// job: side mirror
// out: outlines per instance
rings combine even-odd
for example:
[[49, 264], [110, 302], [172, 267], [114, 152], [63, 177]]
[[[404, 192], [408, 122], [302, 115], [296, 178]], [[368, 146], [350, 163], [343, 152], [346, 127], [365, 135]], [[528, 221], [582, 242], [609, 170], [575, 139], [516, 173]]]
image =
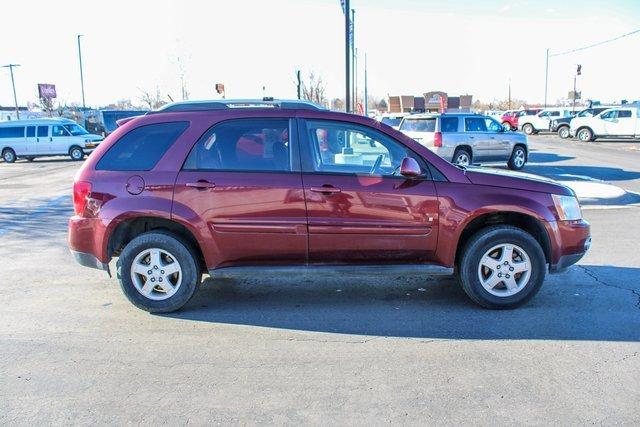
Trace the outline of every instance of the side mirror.
[[422, 171], [419, 165], [416, 160], [410, 157], [405, 157], [402, 161], [400, 169], [400, 174], [405, 177], [409, 178], [413, 178], [418, 177], [422, 175]]

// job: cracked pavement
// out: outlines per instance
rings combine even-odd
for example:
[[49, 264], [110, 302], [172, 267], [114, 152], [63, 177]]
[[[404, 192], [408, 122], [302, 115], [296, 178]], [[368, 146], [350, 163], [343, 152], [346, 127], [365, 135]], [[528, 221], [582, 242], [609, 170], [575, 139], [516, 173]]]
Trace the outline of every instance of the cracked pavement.
[[[150, 315], [131, 307], [114, 281], [101, 272], [76, 266], [66, 248], [66, 220], [71, 210], [70, 183], [78, 163], [55, 160], [0, 165], [0, 322], [0, 425], [64, 424], [260, 424], [372, 424], [391, 423], [414, 424], [639, 424], [640, 391], [640, 305], [640, 208], [590, 209], [584, 212], [593, 229], [593, 248], [580, 264], [559, 275], [548, 276], [538, 296], [527, 305], [514, 311], [487, 311], [474, 306], [451, 280], [389, 279], [352, 280], [346, 279], [317, 280], [273, 277], [244, 281], [208, 281], [184, 311], [168, 315]], [[595, 176], [636, 192], [640, 187], [640, 152], [609, 145], [582, 146], [538, 136], [531, 141], [538, 161], [530, 170], [541, 174], [548, 168]]]

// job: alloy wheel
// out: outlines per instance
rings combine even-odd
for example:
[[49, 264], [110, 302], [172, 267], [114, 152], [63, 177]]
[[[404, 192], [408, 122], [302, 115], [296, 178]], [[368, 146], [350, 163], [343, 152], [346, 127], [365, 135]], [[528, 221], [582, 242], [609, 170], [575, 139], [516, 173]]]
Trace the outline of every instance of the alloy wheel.
[[515, 151], [514, 156], [513, 163], [517, 168], [521, 168], [524, 166], [526, 159], [525, 151], [524, 150], [520, 148], [516, 148]]
[[157, 248], [151, 248], [141, 251], [135, 258], [131, 267], [131, 279], [137, 291], [145, 297], [157, 301], [165, 300], [173, 296], [178, 290], [182, 282], [182, 269], [176, 258], [169, 252], [165, 250]]
[[462, 166], [469, 166], [470, 164], [470, 159], [468, 153], [467, 153], [463, 151], [459, 153], [458, 154], [453, 162], [456, 164]]
[[480, 261], [478, 268], [478, 276], [481, 284], [486, 291], [493, 295], [500, 297], [506, 297], [514, 295], [520, 292], [528, 283], [531, 276], [532, 268], [529, 255], [519, 246], [508, 243], [504, 243], [495, 246], [485, 252]]

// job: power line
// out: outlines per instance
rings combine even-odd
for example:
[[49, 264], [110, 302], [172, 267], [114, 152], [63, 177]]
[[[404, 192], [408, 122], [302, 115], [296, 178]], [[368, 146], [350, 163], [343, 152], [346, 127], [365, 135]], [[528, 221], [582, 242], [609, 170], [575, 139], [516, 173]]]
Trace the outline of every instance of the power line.
[[618, 36], [614, 38], [599, 42], [586, 46], [566, 51], [558, 53], [548, 55], [552, 57], [564, 55], [580, 51], [601, 45], [612, 42], [631, 35], [638, 33], [640, 33], [640, 29]]

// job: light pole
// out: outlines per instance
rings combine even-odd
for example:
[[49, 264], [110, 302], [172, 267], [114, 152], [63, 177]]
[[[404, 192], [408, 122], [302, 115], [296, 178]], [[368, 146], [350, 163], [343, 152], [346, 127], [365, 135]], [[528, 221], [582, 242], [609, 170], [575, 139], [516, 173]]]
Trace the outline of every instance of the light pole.
[[78, 56], [79, 60], [80, 76], [81, 87], [82, 99], [83, 110], [84, 109], [86, 108], [85, 99], [84, 85], [83, 76], [83, 67], [82, 58], [81, 47], [81, 43], [80, 39], [83, 35], [79, 34], [81, 35], [77, 35]]
[[19, 121], [20, 118], [19, 109], [18, 105], [16, 92], [14, 79], [13, 68], [18, 66], [19, 68], [20, 64], [7, 64], [9, 65], [4, 65], [3, 68], [9, 68], [10, 72], [11, 79], [13, 91], [15, 109], [16, 113], [16, 116]]
[[367, 54], [365, 51], [364, 58], [364, 106], [365, 116], [368, 116], [368, 88], [367, 67]]
[[345, 111], [350, 112], [351, 97], [350, 78], [350, 60], [351, 62], [350, 53], [350, 0], [344, 0], [344, 9], [343, 9], [345, 20], [345, 91]]
[[351, 49], [352, 83], [352, 112], [357, 112], [357, 105], [356, 72], [356, 61], [355, 38], [355, 9], [351, 9], [351, 25], [350, 27], [351, 31], [350, 35]]
[[549, 50], [547, 47], [546, 52], [545, 75], [545, 80], [544, 101], [544, 108], [546, 109], [547, 108], [547, 104], [548, 84], [549, 62]]

